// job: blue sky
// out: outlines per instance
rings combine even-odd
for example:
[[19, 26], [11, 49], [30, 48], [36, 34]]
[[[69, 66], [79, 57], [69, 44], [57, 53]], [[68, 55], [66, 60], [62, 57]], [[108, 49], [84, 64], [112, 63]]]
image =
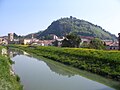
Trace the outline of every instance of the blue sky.
[[118, 32], [120, 32], [120, 0], [0, 0], [0, 36], [7, 35], [7, 33], [14, 32], [19, 35], [24, 35], [42, 30], [45, 30], [53, 21], [61, 18], [62, 17], [67, 17], [71, 16], [75, 17], [79, 19], [83, 19], [87, 21], [91, 22], [100, 26], [104, 29], [112, 33], [117, 35]]

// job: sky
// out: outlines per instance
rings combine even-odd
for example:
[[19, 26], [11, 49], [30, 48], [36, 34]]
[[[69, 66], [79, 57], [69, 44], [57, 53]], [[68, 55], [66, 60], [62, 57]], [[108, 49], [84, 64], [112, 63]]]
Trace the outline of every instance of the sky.
[[77, 18], [78, 19], [82, 19], [90, 22], [96, 25], [100, 26], [107, 31], [117, 36], [120, 31], [120, 0], [0, 0], [0, 36], [3, 36], [8, 34], [9, 33], [15, 33], [19, 35], [25, 35], [27, 34], [36, 32], [47, 29], [48, 26], [54, 21], [61, 18], [68, 17], [72, 16]]

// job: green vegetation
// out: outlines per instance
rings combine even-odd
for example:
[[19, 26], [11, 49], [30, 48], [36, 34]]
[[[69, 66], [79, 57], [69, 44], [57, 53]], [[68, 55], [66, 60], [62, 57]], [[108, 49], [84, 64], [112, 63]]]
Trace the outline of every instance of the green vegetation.
[[65, 38], [62, 42], [62, 47], [79, 47], [80, 46], [81, 38], [78, 36], [74, 34], [69, 34], [68, 36], [67, 34]]
[[42, 57], [48, 58], [54, 60], [58, 62], [64, 63], [64, 64], [72, 66], [77, 68], [80, 69], [92, 72], [108, 78], [114, 79], [115, 80], [120, 81], [120, 52], [118, 51], [106, 51], [100, 50], [88, 49], [72, 48], [65, 48], [49, 47], [33, 46], [12, 46], [14, 47], [25, 50], [25, 51], [35, 54], [39, 56], [44, 56]]
[[86, 36], [90, 36], [102, 39], [107, 39], [111, 40], [116, 39], [118, 38], [114, 35], [110, 33], [103, 29], [102, 28], [102, 27], [95, 25], [87, 21], [83, 20], [77, 19], [71, 16], [70, 18], [62, 18], [53, 22], [52, 23], [46, 30], [40, 33], [41, 32], [35, 33], [35, 37], [36, 35], [38, 39], [39, 38], [49, 37], [50, 34], [54, 34], [60, 37], [63, 36], [65, 36], [70, 33], [76, 33], [77, 35]]
[[91, 40], [88, 48], [97, 49], [105, 49], [105, 46], [103, 42], [99, 39], [97, 38], [95, 38]]
[[[16, 76], [12, 74], [11, 66], [10, 62], [12, 61], [6, 56], [2, 56], [0, 53], [0, 90], [22, 90], [22, 85], [21, 87], [20, 82], [17, 81], [18, 76]], [[2, 48], [0, 45], [0, 52]]]

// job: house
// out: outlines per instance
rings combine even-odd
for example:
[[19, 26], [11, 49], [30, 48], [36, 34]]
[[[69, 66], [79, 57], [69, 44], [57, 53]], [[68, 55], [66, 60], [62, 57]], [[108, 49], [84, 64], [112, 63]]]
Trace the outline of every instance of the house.
[[106, 49], [109, 50], [118, 50], [119, 48], [119, 43], [117, 42], [111, 41], [109, 42], [105, 42], [106, 46]]
[[8, 40], [6, 38], [2, 38], [1, 36], [0, 41], [0, 45], [7, 45], [8, 44]]
[[8, 33], [8, 37], [7, 41], [8, 39], [8, 44], [20, 44], [20, 40], [17, 36], [17, 34], [13, 33]]
[[81, 40], [80, 47], [83, 48], [87, 48], [90, 43], [91, 40], [95, 38], [94, 37], [86, 36], [80, 36]]
[[31, 39], [21, 39], [20, 42], [20, 44], [22, 44], [26, 45], [31, 43]]
[[81, 40], [81, 44], [84, 43], [90, 43], [91, 40], [95, 38], [94, 37], [86, 36], [80, 36]]
[[53, 44], [52, 43], [56, 40], [39, 40], [38, 45], [43, 46], [52, 46]]
[[62, 43], [62, 41], [65, 39], [58, 39], [56, 40], [52, 43], [54, 47], [55, 46], [61, 47]]
[[54, 35], [55, 34], [50, 34], [52, 40], [54, 40], [58, 39], [58, 36]]
[[20, 41], [20, 44], [24, 44], [25, 45], [30, 44], [31, 40], [32, 39], [20, 39], [19, 43]]

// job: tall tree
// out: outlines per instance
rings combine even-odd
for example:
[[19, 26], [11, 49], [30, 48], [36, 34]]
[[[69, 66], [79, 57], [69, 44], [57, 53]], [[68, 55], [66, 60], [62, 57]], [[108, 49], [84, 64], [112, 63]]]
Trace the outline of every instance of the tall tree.
[[91, 40], [89, 46], [90, 48], [97, 49], [105, 49], [105, 45], [104, 44], [100, 39], [96, 38], [95, 38]]
[[79, 47], [80, 45], [81, 40], [80, 36], [78, 36], [74, 34], [68, 34], [70, 35], [66, 35], [66, 37], [62, 42], [62, 47]]

